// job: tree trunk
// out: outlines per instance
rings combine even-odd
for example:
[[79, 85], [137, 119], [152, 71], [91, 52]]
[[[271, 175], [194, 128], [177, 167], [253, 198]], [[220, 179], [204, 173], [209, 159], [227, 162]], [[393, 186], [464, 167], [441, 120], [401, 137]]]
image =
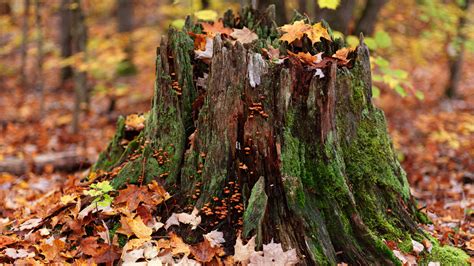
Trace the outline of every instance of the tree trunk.
[[464, 59], [466, 37], [464, 32], [467, 20], [467, 12], [468, 12], [471, 0], [465, 0], [461, 8], [463, 10], [463, 14], [459, 19], [457, 30], [458, 30], [456, 38], [459, 45], [459, 49], [455, 51], [453, 55], [449, 56], [449, 63], [450, 75], [447, 87], [446, 86], [445, 95], [449, 98], [453, 98], [457, 96], [458, 89], [461, 79], [462, 71], [462, 67]]
[[[171, 29], [157, 50], [155, 91], [151, 110], [148, 114], [144, 130], [137, 132], [126, 127], [123, 118], [119, 120], [116, 135], [93, 167], [93, 171], [114, 169], [112, 185], [117, 188], [129, 183], [141, 184], [156, 179], [174, 196], [175, 204], [168, 208], [185, 209], [199, 208], [203, 217], [199, 230], [183, 232], [187, 241], [197, 241], [199, 235], [212, 230], [222, 231], [231, 253], [238, 229], [247, 238], [256, 234], [258, 245], [272, 241], [279, 242], [286, 248], [295, 248], [303, 265], [332, 264], [343, 261], [352, 264], [400, 264], [384, 240], [411, 242], [412, 237], [420, 241], [428, 236], [417, 227], [417, 222], [426, 218], [415, 207], [411, 198], [406, 176], [398, 161], [386, 128], [384, 114], [372, 104], [369, 52], [363, 41], [353, 54], [353, 67], [349, 68], [331, 64], [323, 70], [326, 77], [321, 79], [296, 60], [291, 59], [282, 64], [273, 64], [257, 53], [258, 49], [222, 41], [219, 35], [214, 38], [213, 55], [209, 65], [193, 58], [194, 50], [193, 40], [184, 32]], [[252, 27], [253, 21], [259, 21], [260, 37], [266, 40], [276, 31], [271, 19], [241, 20], [239, 26]], [[234, 25], [232, 21], [225, 21], [226, 25]]]
[[340, 4], [336, 10], [333, 10], [325, 8], [321, 9], [317, 3], [316, 6], [315, 16], [316, 20], [325, 19], [331, 26], [331, 28], [341, 32], [345, 34], [349, 34], [349, 29], [350, 23], [352, 19], [355, 6], [356, 2], [355, 0], [342, 0]]
[[[73, 116], [72, 127], [72, 132], [76, 134], [79, 130], [80, 115], [83, 109], [87, 111], [90, 99], [89, 90], [87, 86], [87, 74], [85, 71], [75, 70], [74, 73], [74, 77], [75, 95]], [[81, 0], [72, 0], [75, 5], [72, 11], [72, 28], [73, 44], [72, 49], [74, 53], [83, 53], [84, 60], [86, 60], [87, 30], [84, 19], [84, 16], [81, 7]]]
[[380, 11], [387, 1], [388, 0], [367, 0], [364, 10], [359, 20], [356, 25], [354, 33], [358, 34], [362, 32], [365, 36], [369, 36], [373, 34], [375, 29], [375, 25], [377, 21], [378, 15]]
[[136, 69], [133, 63], [133, 41], [131, 37], [131, 33], [133, 29], [133, 1], [127, 0], [117, 0], [117, 18], [118, 32], [123, 34], [124, 45], [124, 50], [127, 56], [119, 65], [117, 69], [118, 75], [123, 76], [134, 74], [136, 73]]
[[38, 119], [42, 119], [44, 114], [45, 108], [45, 97], [43, 75], [43, 36], [41, 20], [41, 5], [40, 0], [35, 0], [35, 17], [36, 35], [37, 33], [36, 40], [37, 49], [36, 72], [36, 80], [35, 89], [39, 96], [40, 102], [40, 106], [38, 114]]
[[[71, 8], [72, 0], [61, 0], [60, 13], [60, 38], [61, 56], [63, 59], [72, 56], [72, 13]], [[73, 70], [71, 66], [64, 66], [61, 70], [61, 82], [62, 84], [73, 77]]]
[[10, 15], [11, 13], [11, 5], [9, 0], [0, 0], [0, 16], [5, 15]]
[[28, 37], [29, 21], [29, 17], [30, 1], [28, 0], [24, 0], [24, 4], [22, 29], [22, 36], [21, 49], [20, 47], [21, 53], [20, 78], [20, 79], [22, 86], [27, 87], [28, 85], [26, 69], [27, 65]]

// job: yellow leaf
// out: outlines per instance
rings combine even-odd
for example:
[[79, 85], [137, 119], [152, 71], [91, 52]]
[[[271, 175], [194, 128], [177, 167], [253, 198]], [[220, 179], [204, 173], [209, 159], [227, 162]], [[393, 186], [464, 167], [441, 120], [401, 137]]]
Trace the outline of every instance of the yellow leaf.
[[281, 41], [287, 41], [291, 43], [302, 38], [306, 34], [313, 44], [320, 41], [321, 36], [322, 37], [328, 40], [331, 40], [327, 30], [323, 27], [321, 23], [317, 23], [312, 26], [304, 23], [304, 19], [299, 21], [296, 21], [292, 24], [285, 25], [280, 28], [284, 33], [280, 38]]
[[281, 27], [280, 29], [284, 32], [285, 32], [280, 38], [281, 41], [287, 41], [288, 43], [292, 43], [292, 42], [301, 38], [302, 38], [306, 31], [310, 30], [311, 26], [307, 24], [304, 23], [304, 20], [299, 20], [301, 21], [296, 21], [292, 24], [288, 24]]
[[60, 200], [61, 204], [66, 205], [70, 203], [75, 202], [76, 195], [75, 197], [75, 195], [65, 195], [60, 198]]
[[150, 237], [152, 233], [152, 228], [149, 227], [144, 224], [140, 216], [137, 216], [135, 219], [131, 218], [127, 218], [127, 223], [132, 231], [138, 238], [145, 239], [150, 239]]
[[126, 117], [125, 125], [127, 129], [131, 130], [135, 130], [138, 131], [143, 129], [144, 128], [145, 118], [143, 115], [131, 114]]
[[311, 28], [311, 29], [305, 32], [310, 40], [311, 40], [313, 44], [319, 42], [321, 37], [327, 39], [327, 40], [331, 40], [331, 39], [327, 30], [323, 27], [321, 22], [314, 24]]
[[339, 5], [340, 4], [340, 0], [318, 0], [318, 4], [320, 8], [336, 9]]

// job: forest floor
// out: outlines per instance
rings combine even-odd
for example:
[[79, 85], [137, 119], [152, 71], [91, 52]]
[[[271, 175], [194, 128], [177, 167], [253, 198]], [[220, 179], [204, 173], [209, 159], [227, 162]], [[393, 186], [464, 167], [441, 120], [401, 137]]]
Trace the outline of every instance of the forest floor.
[[[444, 68], [439, 65], [433, 65], [413, 72], [414, 87], [425, 92], [426, 98], [423, 102], [411, 97], [403, 98], [389, 91], [383, 91], [382, 96], [375, 101], [385, 112], [388, 120], [390, 133], [402, 164], [407, 173], [412, 189], [412, 193], [422, 208], [434, 223], [425, 227], [444, 243], [462, 248], [472, 256], [474, 255], [474, 86], [474, 73], [465, 71], [459, 98], [454, 100], [441, 100], [444, 81], [438, 77]], [[20, 158], [30, 161], [36, 156], [46, 153], [72, 150], [87, 157], [92, 161], [96, 159], [99, 152], [104, 149], [114, 133], [116, 119], [120, 115], [146, 111], [150, 107], [153, 85], [153, 64], [142, 66], [138, 75], [123, 79], [134, 88], [128, 95], [118, 98], [116, 111], [108, 113], [109, 97], [105, 95], [95, 95], [89, 112], [83, 117], [79, 134], [71, 134], [68, 129], [72, 118], [73, 96], [73, 89], [55, 89], [48, 86], [45, 98], [46, 113], [42, 119], [38, 118], [39, 101], [40, 97], [33, 91], [28, 91], [17, 84], [17, 77], [11, 77], [0, 80], [3, 88], [0, 92], [0, 161], [13, 157]], [[0, 175], [0, 234], [3, 223], [25, 216], [34, 211], [36, 201], [53, 191], [62, 189], [69, 177], [81, 177], [86, 169], [81, 169], [73, 174], [58, 173], [48, 166], [42, 174], [29, 173], [17, 176], [4, 173]], [[471, 60], [465, 68], [471, 70], [474, 64]], [[55, 84], [54, 80], [46, 84]]]

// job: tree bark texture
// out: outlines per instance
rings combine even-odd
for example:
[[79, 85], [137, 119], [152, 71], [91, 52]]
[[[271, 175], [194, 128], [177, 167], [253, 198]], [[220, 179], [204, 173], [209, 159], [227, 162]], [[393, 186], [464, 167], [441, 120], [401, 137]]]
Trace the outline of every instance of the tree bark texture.
[[[418, 227], [416, 222], [427, 219], [417, 211], [412, 201], [406, 176], [398, 161], [386, 128], [384, 114], [372, 104], [369, 52], [363, 41], [351, 56], [354, 63], [350, 69], [332, 64], [323, 70], [325, 77], [321, 79], [295, 59], [286, 60], [284, 64], [275, 64], [263, 58], [255, 46], [223, 41], [219, 35], [214, 38], [213, 55], [209, 65], [195, 58], [193, 40], [186, 34], [189, 28], [184, 31], [169, 30], [157, 50], [155, 91], [151, 110], [147, 115], [145, 129], [139, 132], [127, 129], [123, 119], [119, 119], [117, 133], [91, 170], [108, 173], [114, 187], [122, 187], [129, 183], [145, 183], [155, 179], [174, 195], [175, 205], [187, 210], [197, 207], [204, 217], [198, 230], [182, 232], [186, 241], [196, 241], [201, 233], [216, 230], [224, 232], [227, 247], [231, 253], [238, 229], [246, 239], [256, 234], [258, 246], [273, 240], [288, 248], [295, 248], [303, 265], [332, 264], [342, 261], [352, 264], [378, 264], [389, 265], [399, 263], [383, 240], [406, 241], [427, 237]], [[259, 33], [261, 39], [273, 38], [275, 29], [271, 20], [259, 19], [258, 27], [251, 22], [257, 19], [242, 19], [238, 25], [228, 19], [224, 24], [238, 27], [247, 26]]]

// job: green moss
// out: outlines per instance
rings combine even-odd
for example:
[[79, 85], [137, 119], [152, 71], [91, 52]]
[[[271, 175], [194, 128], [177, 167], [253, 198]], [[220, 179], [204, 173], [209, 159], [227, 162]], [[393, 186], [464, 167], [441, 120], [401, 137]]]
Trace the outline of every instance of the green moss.
[[257, 242], [261, 242], [261, 227], [262, 227], [261, 223], [266, 211], [267, 202], [268, 198], [265, 192], [265, 187], [264, 178], [260, 177], [258, 181], [255, 184], [251, 191], [250, 197], [246, 208], [243, 217], [243, 223], [244, 221], [243, 229], [243, 237], [249, 237], [251, 232], [256, 231], [257, 235]]
[[410, 253], [413, 249], [413, 247], [412, 238], [408, 236], [407, 238], [400, 243], [398, 244], [398, 248], [404, 253]]
[[404, 172], [395, 157], [386, 127], [385, 119], [382, 111], [378, 110], [374, 110], [369, 117], [363, 118], [359, 123], [356, 137], [345, 150], [344, 157], [346, 163], [348, 175], [352, 183], [364, 182], [382, 185], [388, 189], [401, 194], [404, 200], [408, 200], [410, 195], [408, 183]]
[[468, 261], [470, 257], [465, 252], [460, 249], [449, 246], [444, 246], [442, 247], [438, 245], [434, 245], [430, 253], [424, 258], [420, 262], [421, 265], [426, 265], [430, 262], [440, 262], [441, 265], [469, 265]]
[[[111, 184], [116, 190], [128, 183], [131, 184], [138, 184], [141, 177], [143, 176], [142, 184], [143, 183], [145, 184], [150, 182], [159, 175], [159, 165], [156, 159], [143, 155], [138, 158], [132, 161], [127, 162], [125, 166], [120, 170], [116, 177], [112, 180]], [[145, 166], [145, 169], [142, 167]]]
[[115, 166], [119, 160], [124, 150], [124, 148], [120, 143], [124, 136], [125, 130], [125, 118], [121, 116], [117, 122], [116, 132], [113, 138], [109, 144], [106, 150], [101, 153], [96, 163], [92, 167], [92, 171], [102, 170], [107, 171], [111, 170]]

